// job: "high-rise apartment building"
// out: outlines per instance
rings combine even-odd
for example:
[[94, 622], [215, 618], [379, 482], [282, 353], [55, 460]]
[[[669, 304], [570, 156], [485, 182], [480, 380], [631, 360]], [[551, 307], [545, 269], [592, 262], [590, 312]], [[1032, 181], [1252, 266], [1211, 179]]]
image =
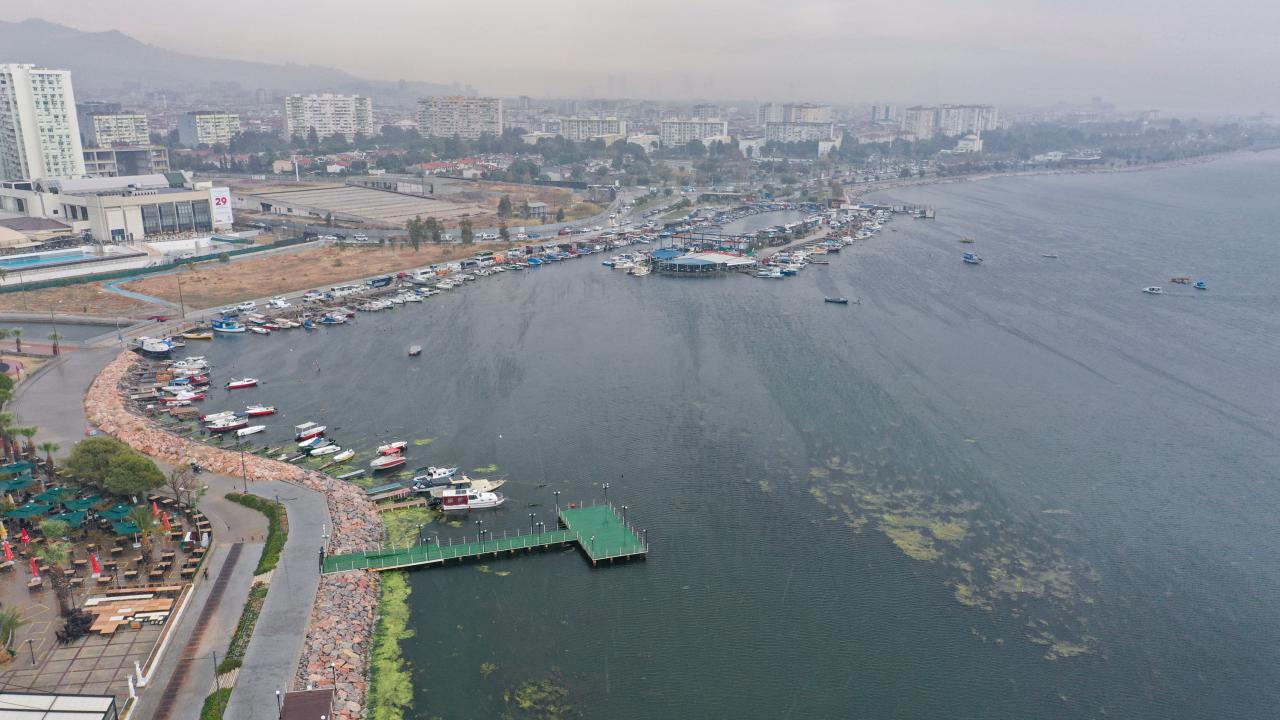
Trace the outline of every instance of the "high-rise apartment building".
[[721, 120], [682, 120], [672, 119], [662, 121], [660, 125], [660, 142], [665, 147], [677, 147], [685, 145], [694, 140], [704, 141], [715, 138], [728, 138], [728, 122]]
[[70, 72], [36, 67], [28, 64], [0, 64], [0, 179], [16, 179], [82, 176], [85, 169]]
[[567, 139], [577, 141], [584, 141], [602, 135], [625, 135], [627, 131], [627, 121], [616, 118], [560, 118], [559, 135]]
[[284, 133], [286, 137], [307, 137], [313, 129], [319, 138], [339, 135], [350, 141], [354, 140], [356, 133], [369, 137], [375, 133], [371, 100], [366, 96], [353, 95], [349, 96], [328, 94], [318, 95], [305, 95], [293, 94], [284, 99], [284, 112], [285, 118]]
[[691, 109], [690, 117], [694, 120], [713, 120], [721, 118], [723, 114], [719, 105], [713, 104], [704, 104], [695, 104]]
[[928, 139], [939, 133], [951, 137], [993, 130], [999, 126], [998, 108], [988, 105], [942, 105], [940, 106], [915, 106], [905, 109], [902, 114], [901, 126], [903, 130], [912, 133], [919, 139]]
[[793, 104], [766, 103], [759, 106], [757, 113], [757, 119], [759, 127], [765, 127], [770, 123], [786, 122], [799, 123], [823, 123], [832, 121], [831, 110], [830, 106], [809, 103]]
[[178, 125], [179, 142], [189, 147], [204, 145], [211, 146], [217, 144], [227, 145], [242, 130], [239, 114], [216, 111], [191, 111], [180, 117]]
[[830, 122], [770, 122], [765, 125], [765, 140], [788, 143], [819, 141], [829, 141], [835, 138], [834, 124]]
[[136, 146], [150, 144], [150, 129], [147, 115], [140, 113], [115, 112], [107, 113], [92, 111], [86, 112], [82, 110], [78, 114], [78, 122], [82, 143], [86, 147], [102, 148], [120, 145]]
[[419, 134], [425, 137], [458, 137], [475, 140], [484, 134], [501, 135], [503, 127], [503, 102], [498, 98], [452, 96], [454, 97], [433, 96], [419, 99], [417, 105], [417, 122]]

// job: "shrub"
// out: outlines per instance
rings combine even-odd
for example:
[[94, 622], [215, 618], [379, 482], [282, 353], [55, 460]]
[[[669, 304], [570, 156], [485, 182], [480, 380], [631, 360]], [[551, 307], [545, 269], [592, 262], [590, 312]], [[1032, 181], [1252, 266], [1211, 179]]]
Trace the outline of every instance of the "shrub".
[[225, 497], [229, 500], [263, 513], [268, 518], [268, 529], [267, 538], [255, 574], [259, 575], [274, 569], [278, 563], [280, 554], [287, 537], [287, 529], [284, 525], [283, 518], [283, 508], [275, 503], [253, 495], [247, 495], [240, 493], [228, 493]]

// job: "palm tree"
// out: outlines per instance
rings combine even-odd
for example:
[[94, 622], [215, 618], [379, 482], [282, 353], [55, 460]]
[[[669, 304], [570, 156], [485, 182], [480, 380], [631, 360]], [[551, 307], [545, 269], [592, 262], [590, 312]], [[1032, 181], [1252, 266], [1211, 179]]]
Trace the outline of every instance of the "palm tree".
[[144, 507], [135, 507], [126, 515], [126, 520], [133, 522], [138, 529], [137, 533], [140, 537], [143, 545], [144, 562], [149, 565], [152, 559], [152, 538], [162, 530], [148, 508]]
[[55, 330], [50, 333], [48, 337], [52, 342], [52, 353], [55, 357], [59, 355], [59, 341], [63, 336]]
[[71, 559], [71, 544], [64, 539], [69, 531], [67, 523], [55, 520], [43, 520], [39, 526], [45, 541], [33, 554], [41, 562], [49, 566], [51, 580], [59, 605], [60, 614], [66, 616], [71, 612], [70, 589], [66, 569]]
[[17, 630], [26, 625], [29, 621], [23, 617], [19, 609], [11, 608], [0, 609], [0, 664], [11, 661], [13, 653], [8, 649], [13, 647]]
[[60, 449], [60, 445], [52, 441], [44, 441], [38, 445], [38, 449], [46, 454], [46, 473], [51, 480], [54, 476], [55, 468], [53, 457], [53, 453]]
[[15, 429], [15, 434], [22, 436], [25, 440], [26, 447], [25, 452], [29, 457], [33, 457], [35, 452], [35, 444], [33, 438], [39, 432], [39, 428], [35, 426], [28, 426]]
[[10, 333], [15, 340], [16, 352], [21, 353], [22, 351], [21, 337], [24, 331], [20, 326], [15, 328], [11, 329]]
[[13, 436], [16, 428], [14, 424], [15, 418], [13, 413], [5, 412], [0, 412], [0, 446], [3, 450], [5, 455], [16, 459], [16, 453], [13, 446]]

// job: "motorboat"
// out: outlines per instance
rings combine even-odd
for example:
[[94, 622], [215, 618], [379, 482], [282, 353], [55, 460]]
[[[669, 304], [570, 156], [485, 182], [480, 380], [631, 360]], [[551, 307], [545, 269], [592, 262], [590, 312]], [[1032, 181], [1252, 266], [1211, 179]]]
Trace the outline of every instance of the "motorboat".
[[630, 272], [631, 275], [641, 277], [651, 274], [652, 270], [646, 265], [636, 265]]
[[415, 357], [420, 355], [422, 351], [422, 347], [418, 345], [411, 345], [408, 350], [408, 355], [411, 357]]
[[335, 314], [326, 314], [320, 319], [319, 323], [326, 325], [331, 325], [342, 324], [346, 322], [346, 318], [344, 316]]
[[414, 477], [414, 481], [441, 481], [446, 480], [454, 476], [458, 472], [458, 467], [439, 467], [432, 466], [425, 468], [425, 471]]
[[847, 305], [850, 301], [844, 297], [825, 297], [824, 301], [828, 303]]
[[1053, 259], [1057, 259], [1059, 256], [1055, 253], [1042, 253], [1041, 256], [1045, 258]]
[[245, 413], [247, 417], [255, 417], [275, 414], [276, 410], [274, 406], [251, 405], [246, 408]]
[[310, 318], [304, 318], [302, 322], [303, 328], [307, 330], [312, 330], [316, 328], [316, 323]]
[[370, 466], [372, 470], [377, 471], [389, 469], [402, 466], [406, 463], [406, 459], [403, 454], [396, 453], [388, 455], [382, 455], [371, 461]]
[[269, 335], [271, 332], [271, 330], [267, 328], [259, 326], [251, 326], [248, 330], [256, 334], [265, 335]]
[[208, 368], [208, 361], [202, 356], [193, 356], [178, 360], [170, 364], [170, 368], [177, 370], [197, 370], [202, 371]]
[[355, 455], [355, 451], [352, 449], [348, 449], [334, 455], [332, 459], [334, 462], [339, 463], [349, 460]]
[[496, 508], [502, 505], [506, 499], [503, 494], [491, 492], [479, 492], [469, 489], [459, 489], [449, 488], [439, 497], [440, 509], [447, 512], [454, 511], [465, 511]]
[[962, 260], [965, 264], [978, 265], [982, 263], [983, 259], [971, 252], [965, 252], [962, 256]]
[[226, 319], [213, 320], [211, 324], [213, 331], [225, 333], [242, 333], [246, 332], [245, 326], [236, 320]]
[[1193, 284], [1193, 288], [1200, 290], [1207, 290], [1207, 285], [1205, 281], [1197, 281]]
[[1159, 286], [1151, 286], [1143, 288], [1142, 292], [1155, 295], [1164, 294], [1163, 288]]
[[236, 431], [237, 437], [244, 437], [262, 432], [266, 429], [266, 425], [255, 425], [243, 428]]
[[446, 489], [469, 489], [476, 492], [492, 492], [505, 485], [506, 480], [502, 478], [471, 478], [465, 475], [457, 475], [442, 481], [421, 480], [421, 476], [415, 478], [413, 482], [413, 491], [420, 493], [425, 492], [436, 498], [441, 497]]
[[259, 382], [258, 379], [245, 377], [241, 379], [229, 381], [226, 385], [227, 390], [248, 388], [257, 386]]
[[267, 317], [262, 314], [254, 312], [255, 313], [248, 313], [243, 317], [250, 322], [259, 325], [267, 322]]
[[169, 359], [175, 347], [169, 342], [163, 339], [144, 337], [139, 337], [136, 345], [132, 349], [139, 354], [149, 358], [162, 359]]
[[212, 340], [214, 336], [211, 331], [189, 331], [180, 334], [182, 338], [190, 340]]
[[376, 450], [378, 455], [388, 455], [402, 452], [408, 443], [405, 441], [397, 441], [379, 446]]
[[310, 455], [314, 457], [318, 457], [336, 454], [342, 452], [342, 448], [335, 444], [329, 444], [311, 450]]
[[319, 425], [313, 422], [306, 422], [295, 426], [295, 440], [303, 440], [321, 435], [325, 432], [327, 426]]
[[755, 276], [759, 278], [774, 279], [782, 279], [784, 276], [780, 269], [773, 268], [775, 269], [765, 269], [756, 272]]
[[227, 419], [216, 421], [208, 425], [207, 429], [215, 433], [235, 430], [246, 427], [248, 423], [247, 417], [233, 417]]
[[200, 418], [202, 422], [211, 423], [236, 417], [236, 413], [233, 411], [224, 411], [220, 412], [203, 415]]
[[1170, 279], [1170, 283], [1181, 284], [1192, 284], [1193, 278], [1189, 276], [1178, 276]]
[[330, 443], [330, 441], [322, 435], [316, 435], [297, 442], [298, 447], [301, 449], [314, 449]]

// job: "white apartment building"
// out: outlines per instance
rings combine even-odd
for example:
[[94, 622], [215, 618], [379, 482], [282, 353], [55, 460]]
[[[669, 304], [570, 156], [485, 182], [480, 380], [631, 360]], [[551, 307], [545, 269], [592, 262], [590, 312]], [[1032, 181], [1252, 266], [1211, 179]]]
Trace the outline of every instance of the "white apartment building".
[[339, 134], [348, 141], [353, 141], [357, 133], [367, 136], [375, 135], [371, 98], [357, 95], [348, 96], [328, 94], [316, 95], [303, 95], [295, 94], [286, 97], [284, 101], [285, 124], [284, 129], [285, 137], [301, 136], [305, 139], [313, 128], [320, 139]]
[[905, 109], [901, 115], [901, 126], [904, 131], [910, 133], [920, 140], [931, 139], [938, 131], [938, 116], [936, 107], [913, 106]]
[[758, 126], [765, 127], [770, 123], [826, 123], [832, 121], [831, 106], [808, 103], [794, 104], [765, 103], [759, 106], [757, 113]]
[[202, 145], [211, 146], [217, 144], [227, 145], [242, 130], [239, 114], [214, 111], [192, 111], [180, 117], [178, 125], [179, 143], [192, 148]]
[[765, 138], [769, 141], [788, 143], [833, 140], [835, 136], [834, 124], [830, 122], [770, 122], [765, 125]]
[[146, 145], [150, 143], [150, 130], [148, 117], [141, 113], [125, 113], [91, 113], [79, 115], [79, 126], [82, 137], [82, 142], [86, 147], [106, 148], [118, 145], [127, 146]]
[[606, 135], [627, 135], [627, 121], [616, 118], [593, 118], [567, 117], [560, 119], [560, 126], [559, 135], [573, 141], [585, 141], [597, 136]]
[[953, 137], [993, 130], [999, 127], [999, 119], [998, 108], [988, 105], [943, 105], [939, 106], [914, 106], [902, 111], [902, 129], [913, 134], [919, 139], [928, 139], [939, 133], [949, 137]]
[[70, 72], [36, 67], [29, 64], [0, 64], [0, 179], [56, 177], [76, 177], [84, 174], [84, 161]]
[[665, 147], [677, 147], [685, 145], [693, 140], [706, 141], [713, 138], [720, 139], [728, 136], [727, 122], [722, 120], [684, 120], [673, 119], [662, 121], [660, 125], [660, 142]]
[[425, 137], [459, 137], [469, 139], [476, 139], [485, 134], [500, 136], [503, 129], [503, 104], [501, 99], [488, 97], [434, 96], [419, 99], [417, 105], [417, 122], [419, 134]]

